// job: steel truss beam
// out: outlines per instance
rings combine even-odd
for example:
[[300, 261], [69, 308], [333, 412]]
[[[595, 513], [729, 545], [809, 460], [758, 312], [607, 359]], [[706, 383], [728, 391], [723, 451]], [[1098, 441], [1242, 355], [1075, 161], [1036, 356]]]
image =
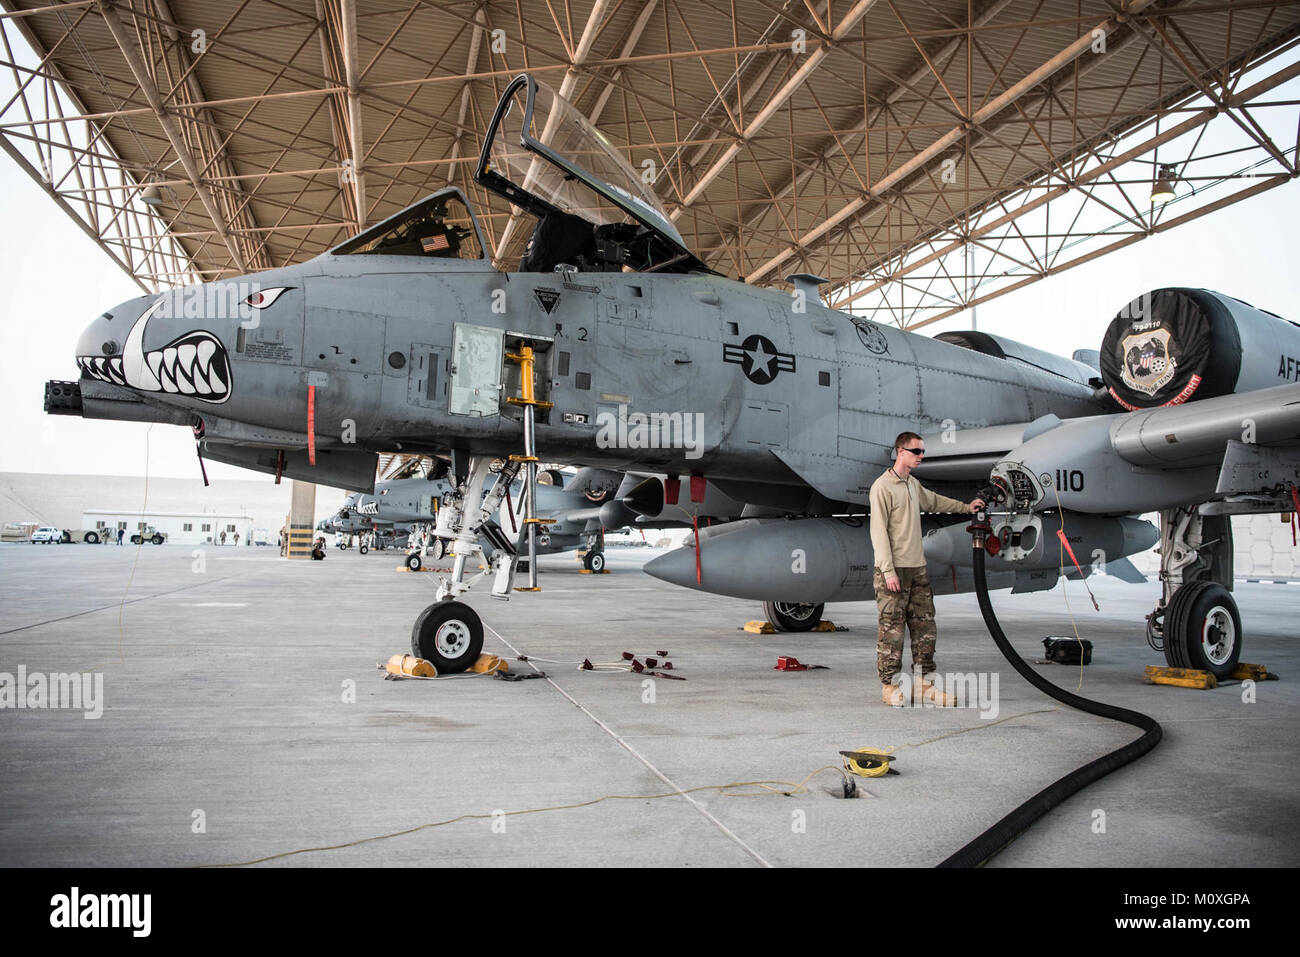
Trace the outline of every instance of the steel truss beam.
[[[1300, 4], [1286, 0], [924, 0], [392, 0], [381, 5], [344, 0], [212, 0], [201, 9], [176, 0], [0, 0], [0, 146], [140, 283], [165, 284], [299, 262], [443, 184], [459, 182], [476, 204], [498, 264], [512, 263], [525, 238], [522, 221], [470, 179], [484, 125], [504, 82], [525, 68], [556, 84], [623, 149], [634, 167], [653, 157], [659, 191], [688, 244], [711, 265], [768, 284], [797, 269], [826, 274], [829, 301], [911, 326], [934, 320], [1285, 182], [1296, 170], [1296, 97], [1255, 83], [1266, 63], [1276, 79], [1299, 54]], [[1145, 195], [1157, 161], [1175, 156], [1181, 196], [1172, 206], [1152, 210]], [[1211, 158], [1198, 138], [1217, 115], [1243, 145], [1229, 157]], [[189, 49], [191, 28], [174, 14], [202, 19], [211, 33], [206, 51]], [[139, 201], [146, 184], [164, 192], [160, 207]], [[806, 33], [806, 51], [793, 52], [789, 35]], [[950, 160], [960, 165], [956, 183], [942, 173]], [[21, 35], [37, 56], [10, 46]]]

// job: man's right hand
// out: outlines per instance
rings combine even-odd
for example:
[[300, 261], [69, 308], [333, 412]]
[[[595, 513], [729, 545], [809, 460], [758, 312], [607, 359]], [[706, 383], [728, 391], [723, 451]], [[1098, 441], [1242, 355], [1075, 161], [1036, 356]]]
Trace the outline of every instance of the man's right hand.
[[894, 592], [899, 592], [901, 589], [900, 579], [895, 575], [886, 576], [886, 586], [889, 591]]

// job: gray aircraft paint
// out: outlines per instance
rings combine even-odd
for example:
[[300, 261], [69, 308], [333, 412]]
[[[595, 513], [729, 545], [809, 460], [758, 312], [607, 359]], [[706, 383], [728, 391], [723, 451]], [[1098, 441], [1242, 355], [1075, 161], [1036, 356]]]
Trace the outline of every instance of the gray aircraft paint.
[[[103, 344], [133, 325], [123, 362], [148, 364], [140, 356], [163, 354], [173, 341], [208, 334], [220, 343], [230, 367], [229, 392], [220, 404], [221, 418], [292, 435], [305, 448], [308, 386], [315, 384], [316, 447], [361, 455], [372, 449], [444, 450], [456, 443], [492, 455], [518, 450], [520, 423], [508, 413], [474, 418], [447, 412], [446, 389], [455, 323], [555, 338], [542, 360], [555, 407], [551, 423], [537, 425], [538, 444], [554, 459], [732, 479], [792, 482], [797, 474], [828, 498], [862, 504], [877, 467], [886, 467], [891, 438], [903, 428], [932, 432], [950, 418], [960, 428], [1029, 420], [1048, 410], [1069, 416], [1098, 411], [1088, 384], [827, 310], [809, 301], [806, 314], [792, 314], [790, 296], [712, 276], [587, 273], [556, 274], [496, 273], [485, 261], [427, 260], [404, 256], [325, 256], [254, 278], [263, 288], [285, 288], [254, 329], [239, 330], [239, 319], [198, 320], [155, 313], [138, 323], [161, 299], [146, 296], [120, 304], [90, 326], [77, 345], [79, 360], [102, 357]], [[704, 456], [690, 461], [677, 449], [601, 449], [594, 442], [596, 415], [617, 410], [619, 396], [634, 410], [704, 413]], [[143, 378], [129, 389], [153, 407], [164, 405], [204, 416], [214, 403]], [[489, 310], [496, 289], [505, 289], [506, 314], [497, 317]], [[345, 419], [356, 425], [355, 452], [341, 442]], [[775, 350], [769, 359], [740, 348], [747, 340]], [[543, 290], [559, 294], [548, 314], [536, 293]], [[587, 424], [561, 422], [564, 412], [586, 415]], [[560, 352], [568, 353], [569, 375], [557, 372]], [[812, 329], [820, 319], [832, 325], [830, 336]], [[578, 389], [578, 372], [590, 375], [590, 388]], [[394, 352], [404, 357], [401, 370], [387, 362]], [[429, 399], [428, 375], [442, 379]]]
[[[699, 532], [699, 581], [697, 577], [695, 548], [685, 547], [654, 558], [644, 569], [654, 577], [692, 589], [740, 598], [810, 604], [874, 599], [874, 554], [865, 521], [855, 518], [816, 518], [791, 521], [776, 519], [745, 520]], [[1149, 548], [1159, 540], [1155, 526], [1138, 519], [1069, 516], [1065, 524], [1066, 537], [1086, 571], [1096, 551], [1116, 560]], [[965, 531], [966, 519], [941, 521], [927, 516], [923, 520], [923, 544], [929, 575], [936, 594], [949, 594], [973, 588], [970, 535]], [[1056, 530], [1062, 527], [1059, 517], [1045, 517], [1043, 532], [1025, 559], [1012, 563], [999, 556], [986, 559], [991, 582], [1011, 585], [1017, 572], [1049, 572], [1051, 587], [1061, 564]], [[753, 561], [755, 554], [764, 555], [764, 562]]]
[[[537, 383], [554, 408], [536, 425], [537, 444], [547, 458], [615, 469], [704, 476], [724, 494], [747, 504], [823, 515], [863, 508], [871, 484], [889, 462], [891, 439], [904, 428], [926, 434], [936, 480], [947, 493], [966, 497], [1000, 470], [1050, 476], [1063, 507], [1117, 513], [1213, 498], [1218, 470], [1213, 465], [1235, 417], [1265, 416], [1270, 435], [1294, 435], [1300, 385], [1195, 402], [1186, 407], [1113, 415], [1096, 397], [1087, 369], [1063, 359], [1050, 370], [1033, 364], [1034, 350], [1010, 348], [1005, 359], [830, 311], [810, 297], [801, 313], [790, 295], [699, 272], [496, 272], [487, 260], [330, 253], [301, 264], [235, 280], [279, 292], [250, 325], [237, 316], [190, 318], [155, 309], [160, 297], [134, 298], [94, 321], [78, 342], [82, 416], [193, 424], [212, 417], [209, 454], [265, 471], [280, 467], [275, 451], [285, 449], [285, 475], [370, 490], [378, 451], [512, 455], [522, 446], [519, 412], [502, 401], [473, 415], [459, 413], [447, 386], [468, 372], [453, 362], [457, 330], [539, 346]], [[703, 413], [703, 454], [688, 457], [684, 449], [604, 448], [595, 441], [597, 417], [622, 406], [637, 412]], [[503, 359], [484, 368], [499, 370], [463, 387], [503, 398], [511, 369]], [[306, 463], [308, 391], [315, 396], [316, 466]], [[742, 556], [746, 567], [760, 568], [780, 555], [762, 548]], [[270, 445], [241, 437], [220, 444], [222, 430], [234, 437], [251, 428], [277, 437]], [[969, 457], [944, 452], [948, 436], [978, 452]], [[1040, 486], [1033, 509], [1055, 508]], [[1180, 431], [1196, 441], [1174, 449]], [[1074, 472], [1084, 473], [1084, 489], [1073, 488]], [[434, 195], [465, 200], [457, 189]]]

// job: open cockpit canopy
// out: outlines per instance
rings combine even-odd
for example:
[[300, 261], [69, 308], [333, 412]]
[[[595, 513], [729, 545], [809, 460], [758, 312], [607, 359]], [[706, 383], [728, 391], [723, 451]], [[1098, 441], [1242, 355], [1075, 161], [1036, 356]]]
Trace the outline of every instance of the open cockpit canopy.
[[484, 248], [478, 226], [462, 193], [458, 188], [449, 187], [432, 194], [330, 250], [332, 255], [348, 255], [363, 254], [417, 256], [446, 259], [479, 260], [484, 257]]
[[587, 269], [685, 272], [705, 268], [689, 250], [653, 191], [608, 140], [572, 104], [528, 73], [519, 75], [507, 86], [498, 104], [486, 136], [475, 177], [476, 181], [540, 220], [521, 269], [547, 271], [561, 261]]

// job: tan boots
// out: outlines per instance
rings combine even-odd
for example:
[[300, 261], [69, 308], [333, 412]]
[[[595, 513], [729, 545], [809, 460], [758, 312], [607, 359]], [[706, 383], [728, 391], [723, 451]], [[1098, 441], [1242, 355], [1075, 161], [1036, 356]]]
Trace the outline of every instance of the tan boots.
[[957, 702], [953, 696], [947, 694], [922, 677], [917, 683], [914, 690], [917, 697], [922, 701], [937, 707], [955, 707]]
[[[955, 707], [957, 702], [954, 697], [944, 692], [924, 678], [919, 678], [913, 685], [913, 700], [917, 702], [923, 702], [935, 707]], [[882, 686], [882, 700], [884, 704], [893, 707], [902, 707], [908, 704], [907, 696], [899, 685], [887, 684]]]

